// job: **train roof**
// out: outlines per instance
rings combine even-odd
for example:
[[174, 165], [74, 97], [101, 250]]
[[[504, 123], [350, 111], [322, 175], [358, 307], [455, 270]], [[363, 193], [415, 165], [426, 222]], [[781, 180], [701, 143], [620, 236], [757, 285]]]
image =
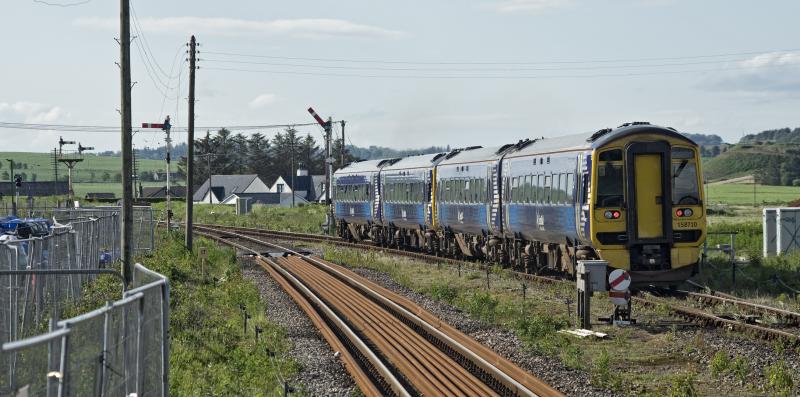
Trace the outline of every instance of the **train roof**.
[[382, 168], [383, 171], [398, 170], [420, 168], [430, 168], [436, 165], [445, 158], [447, 153], [434, 153], [432, 154], [428, 154], [405, 157], [393, 163]]
[[397, 158], [390, 158], [388, 159], [382, 159], [358, 161], [349, 164], [345, 167], [336, 171], [334, 174], [348, 174], [353, 173], [376, 172], [380, 171], [385, 166], [401, 160]]
[[444, 165], [468, 163], [487, 161], [499, 159], [502, 155], [503, 151], [500, 151], [507, 146], [503, 146], [479, 147], [470, 147], [463, 149], [456, 149], [447, 154], [444, 159], [439, 164], [440, 166]]
[[594, 132], [575, 134], [563, 136], [547, 137], [540, 138], [529, 144], [511, 153], [508, 157], [513, 157], [574, 150], [589, 150], [603, 146], [613, 141], [635, 133], [645, 133], [655, 131], [685, 140], [689, 143], [695, 144], [691, 140], [673, 129], [654, 125], [647, 123], [637, 122], [635, 123], [627, 123], [614, 129], [605, 129]]

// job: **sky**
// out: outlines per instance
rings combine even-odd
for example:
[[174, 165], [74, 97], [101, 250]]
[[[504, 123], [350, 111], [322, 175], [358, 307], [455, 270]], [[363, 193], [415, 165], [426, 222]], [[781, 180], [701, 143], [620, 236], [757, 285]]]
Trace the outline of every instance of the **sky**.
[[[188, 74], [186, 43], [193, 33], [199, 42], [196, 114], [197, 126], [293, 124], [313, 122], [306, 109], [312, 105], [320, 115], [346, 121], [347, 142], [359, 146], [379, 145], [401, 149], [432, 146], [497, 145], [532, 137], [554, 137], [597, 130], [631, 121], [647, 121], [687, 132], [716, 134], [733, 143], [745, 134], [773, 128], [800, 127], [800, 23], [800, 1], [583, 0], [342, 1], [174, 1], [132, 0], [134, 45], [131, 50], [133, 124], [161, 121], [168, 114], [176, 126], [186, 126]], [[1, 6], [0, 122], [119, 126], [119, 45], [119, 2], [104, 0], [5, 0]], [[2, 151], [50, 151], [61, 136], [101, 150], [119, 150], [120, 133], [56, 132], [0, 129], [4, 137]], [[162, 132], [142, 129], [133, 136], [136, 147], [163, 145]], [[321, 137], [320, 127], [300, 127], [301, 131]], [[175, 142], [186, 141], [185, 134], [176, 134]], [[261, 130], [269, 137], [275, 130]]]

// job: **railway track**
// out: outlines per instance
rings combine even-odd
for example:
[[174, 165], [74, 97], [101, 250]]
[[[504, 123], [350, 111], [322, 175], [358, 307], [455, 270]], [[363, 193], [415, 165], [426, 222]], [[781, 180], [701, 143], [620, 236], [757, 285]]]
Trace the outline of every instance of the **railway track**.
[[[682, 296], [677, 295], [678, 301], [648, 294], [642, 294], [632, 297], [633, 301], [643, 306], [654, 308], [661, 306], [667, 307], [672, 313], [689, 321], [709, 326], [738, 331], [768, 340], [782, 340], [789, 344], [800, 345], [800, 313], [754, 303], [726, 294], [716, 292], [704, 293], [682, 291]], [[336, 245], [361, 249], [378, 248], [384, 252], [431, 262], [444, 263], [455, 265], [483, 267], [482, 263], [429, 255], [423, 253], [376, 246], [372, 244], [347, 242], [337, 237], [300, 233], [265, 230], [252, 228], [212, 225], [198, 225], [202, 227], [214, 227], [243, 234], [281, 240], [301, 241], [316, 243], [328, 243]], [[707, 309], [723, 305], [728, 305], [753, 315], [778, 319], [773, 323], [755, 322], [753, 317], [741, 317], [737, 318], [715, 314]], [[536, 275], [513, 271], [514, 276], [520, 279], [540, 283], [573, 283], [562, 278]]]
[[[399, 396], [563, 396], [559, 392], [484, 346], [443, 322], [411, 301], [372, 282], [343, 267], [251, 235], [226, 228], [198, 225], [196, 233], [235, 247], [256, 257], [257, 261], [299, 305], [308, 315], [334, 350], [340, 353], [347, 369], [364, 394], [370, 396], [394, 395]], [[285, 235], [281, 239], [293, 238]], [[268, 255], [262, 255], [266, 248]]]

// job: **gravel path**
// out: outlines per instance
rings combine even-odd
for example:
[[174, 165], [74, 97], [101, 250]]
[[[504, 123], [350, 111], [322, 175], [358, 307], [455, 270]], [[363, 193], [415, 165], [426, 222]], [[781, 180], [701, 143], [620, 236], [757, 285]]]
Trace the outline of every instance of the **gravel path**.
[[412, 300], [436, 316], [495, 351], [569, 396], [614, 396], [612, 392], [594, 389], [591, 385], [589, 375], [585, 372], [568, 368], [556, 358], [540, 356], [524, 348], [521, 342], [513, 332], [472, 319], [455, 307], [434, 300], [400, 285], [388, 275], [371, 269], [358, 268], [353, 270], [364, 277]]
[[306, 315], [269, 275], [250, 258], [240, 258], [243, 276], [256, 284], [267, 307], [267, 319], [285, 329], [287, 337], [293, 345], [287, 354], [292, 357], [301, 365], [301, 370], [295, 378], [288, 380], [299, 390], [305, 391], [309, 396], [349, 396], [355, 387], [353, 382], [340, 361], [334, 358], [334, 353], [330, 347]]

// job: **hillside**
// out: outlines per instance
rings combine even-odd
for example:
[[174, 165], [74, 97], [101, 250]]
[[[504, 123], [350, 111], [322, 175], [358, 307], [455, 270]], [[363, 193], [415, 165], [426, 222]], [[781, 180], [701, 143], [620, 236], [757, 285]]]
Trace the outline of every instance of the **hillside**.
[[783, 128], [781, 129], [768, 130], [755, 134], [750, 134], [745, 136], [740, 140], [740, 144], [772, 143], [785, 144], [800, 144], [800, 128], [791, 129], [789, 128]]
[[[10, 163], [5, 159], [12, 159], [15, 164], [14, 174], [22, 175], [24, 180], [33, 181], [53, 181], [54, 173], [52, 161], [52, 153], [13, 152], [0, 152], [0, 180], [6, 181], [10, 179]], [[117, 157], [98, 156], [93, 154], [86, 154], [83, 162], [79, 163], [73, 171], [73, 181], [77, 183], [84, 182], [113, 182], [121, 177], [121, 159]], [[165, 169], [165, 161], [143, 159], [138, 161], [141, 172], [148, 171], [156, 171]], [[67, 168], [61, 164], [58, 168], [58, 175], [60, 180], [66, 180]]]
[[767, 185], [800, 185], [800, 144], [777, 144], [768, 142], [757, 144], [739, 144], [731, 146], [727, 151], [714, 158], [707, 160], [704, 164], [704, 174], [709, 181], [714, 181], [739, 177], [746, 175], [754, 175], [759, 183]]

